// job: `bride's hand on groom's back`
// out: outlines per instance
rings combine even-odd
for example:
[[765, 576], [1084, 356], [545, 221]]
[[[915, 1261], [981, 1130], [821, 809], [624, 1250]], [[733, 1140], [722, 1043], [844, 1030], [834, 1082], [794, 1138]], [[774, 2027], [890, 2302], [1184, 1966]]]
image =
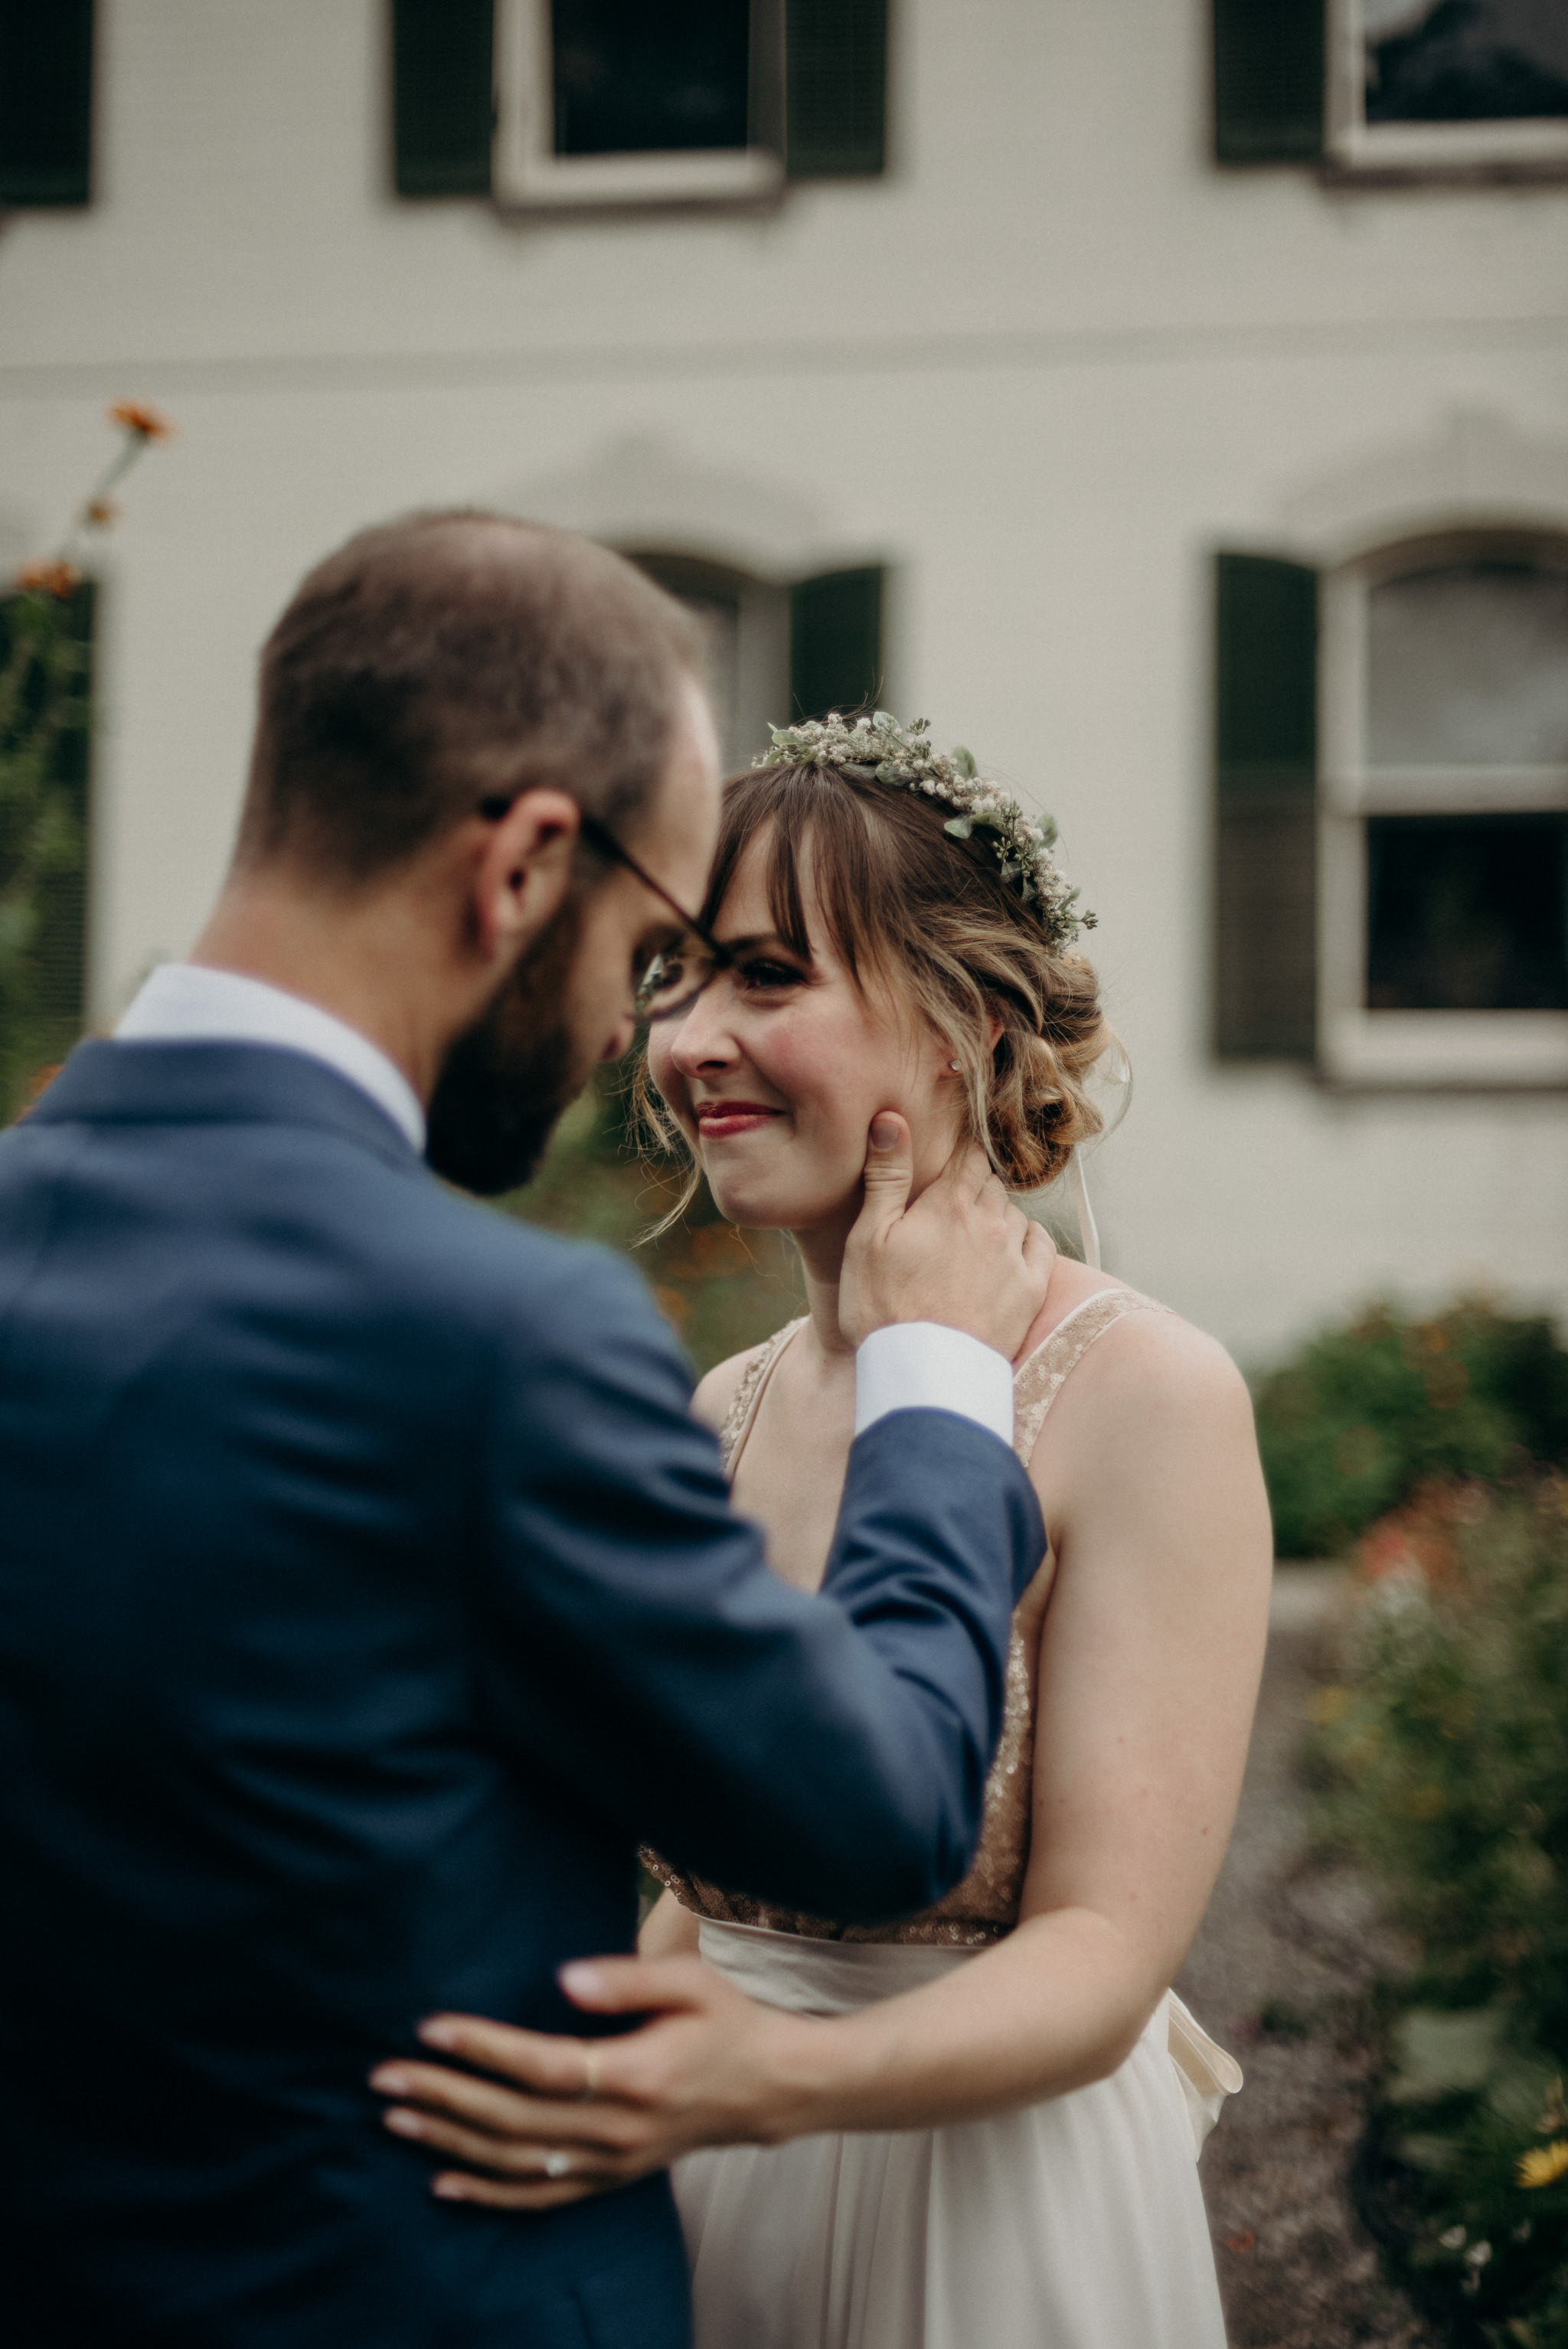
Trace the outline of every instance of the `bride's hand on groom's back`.
[[846, 1244], [840, 1294], [839, 1319], [845, 1337], [857, 1346], [877, 1329], [896, 1322], [927, 1320], [963, 1330], [1010, 1360], [1017, 1353], [1043, 1303], [1057, 1250], [1047, 1234], [1013, 1204], [979, 1147], [961, 1144], [938, 1179], [912, 1202], [913, 1154], [909, 1126], [899, 1113], [884, 1110], [872, 1121], [866, 1162], [864, 1206]]
[[703, 2144], [773, 2141], [796, 2133], [818, 2064], [813, 2045], [823, 2024], [757, 2003], [693, 1955], [661, 1959], [606, 1958], [565, 1967], [561, 1982], [577, 2004], [596, 2013], [638, 2014], [644, 2026], [628, 2035], [584, 2040], [526, 2031], [469, 2015], [440, 2015], [421, 2025], [420, 2036], [472, 2070], [398, 2058], [377, 2067], [370, 2085], [392, 2101], [383, 2116], [387, 2128], [460, 2167], [438, 2170], [431, 2190], [445, 2199], [537, 2212], [633, 2182]]

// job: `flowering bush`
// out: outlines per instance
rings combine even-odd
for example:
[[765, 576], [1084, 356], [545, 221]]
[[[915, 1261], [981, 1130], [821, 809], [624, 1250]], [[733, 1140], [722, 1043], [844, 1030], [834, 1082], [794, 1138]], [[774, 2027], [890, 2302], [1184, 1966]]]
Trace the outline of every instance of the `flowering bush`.
[[1387, 1304], [1377, 1304], [1348, 1329], [1326, 1332], [1257, 1387], [1258, 1435], [1275, 1520], [1275, 1547], [1282, 1557], [1343, 1555], [1362, 1529], [1435, 1477], [1494, 1478], [1535, 1464], [1568, 1465], [1568, 1357], [1546, 1318], [1509, 1316], [1477, 1298], [1425, 1320], [1407, 1318]]
[[1549, 1475], [1502, 1487], [1451, 1479], [1428, 1486], [1365, 1537], [1357, 1557], [1364, 1592], [1346, 1677], [1315, 1695], [1318, 1759], [1327, 1774], [1329, 1826], [1373, 1867], [1414, 1945], [1413, 1971], [1391, 1994], [1391, 2063], [1374, 2127], [1383, 2198], [1406, 2277], [1457, 2341], [1501, 2349], [1568, 2349], [1568, 1480]]
[[47, 984], [51, 963], [81, 970], [87, 812], [89, 655], [92, 596], [77, 559], [85, 533], [108, 527], [119, 511], [111, 492], [151, 441], [168, 438], [174, 428], [146, 404], [124, 400], [108, 411], [122, 437], [116, 455], [77, 511], [71, 533], [60, 553], [26, 564], [0, 599], [0, 1122], [22, 1106], [39, 1077], [74, 1041], [81, 1007]]

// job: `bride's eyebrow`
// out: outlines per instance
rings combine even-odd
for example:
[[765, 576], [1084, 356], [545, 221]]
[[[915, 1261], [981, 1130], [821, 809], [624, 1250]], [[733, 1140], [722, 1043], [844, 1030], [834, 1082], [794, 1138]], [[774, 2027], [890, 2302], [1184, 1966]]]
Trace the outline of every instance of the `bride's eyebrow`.
[[803, 955], [776, 930], [727, 936], [715, 932], [716, 941], [732, 954], [738, 955], [761, 949], [775, 950], [797, 962], [810, 962], [810, 954]]

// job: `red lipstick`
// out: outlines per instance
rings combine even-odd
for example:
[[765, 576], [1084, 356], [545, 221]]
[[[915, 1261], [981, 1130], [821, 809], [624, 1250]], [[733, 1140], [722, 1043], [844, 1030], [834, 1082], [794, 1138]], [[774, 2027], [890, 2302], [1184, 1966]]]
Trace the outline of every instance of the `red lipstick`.
[[758, 1130], [767, 1122], [783, 1115], [782, 1112], [769, 1105], [745, 1101], [727, 1099], [702, 1102], [696, 1105], [696, 1113], [701, 1136], [706, 1141], [722, 1139]]

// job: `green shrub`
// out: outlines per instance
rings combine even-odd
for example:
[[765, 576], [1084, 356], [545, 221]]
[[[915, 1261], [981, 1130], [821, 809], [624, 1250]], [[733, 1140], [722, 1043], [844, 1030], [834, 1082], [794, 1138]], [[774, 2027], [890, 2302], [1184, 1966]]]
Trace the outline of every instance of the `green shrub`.
[[1259, 1441], [1274, 1512], [1277, 1551], [1286, 1557], [1340, 1555], [1362, 1529], [1435, 1476], [1494, 1478], [1518, 1472], [1529, 1460], [1545, 1465], [1568, 1464], [1568, 1357], [1547, 1318], [1508, 1316], [1482, 1299], [1470, 1299], [1429, 1320], [1409, 1319], [1387, 1304], [1377, 1304], [1350, 1327], [1319, 1335], [1291, 1362], [1260, 1382], [1256, 1397]]
[[1390, 1994], [1392, 2058], [1375, 2126], [1402, 2226], [1399, 2265], [1455, 2341], [1510, 2349], [1568, 2349], [1568, 1480], [1545, 1476], [1504, 1490], [1454, 1483], [1430, 1488], [1364, 1546], [1370, 1581], [1343, 1684], [1319, 1689], [1314, 1704], [1330, 1828], [1371, 1865], [1415, 1948], [1412, 1971]]

